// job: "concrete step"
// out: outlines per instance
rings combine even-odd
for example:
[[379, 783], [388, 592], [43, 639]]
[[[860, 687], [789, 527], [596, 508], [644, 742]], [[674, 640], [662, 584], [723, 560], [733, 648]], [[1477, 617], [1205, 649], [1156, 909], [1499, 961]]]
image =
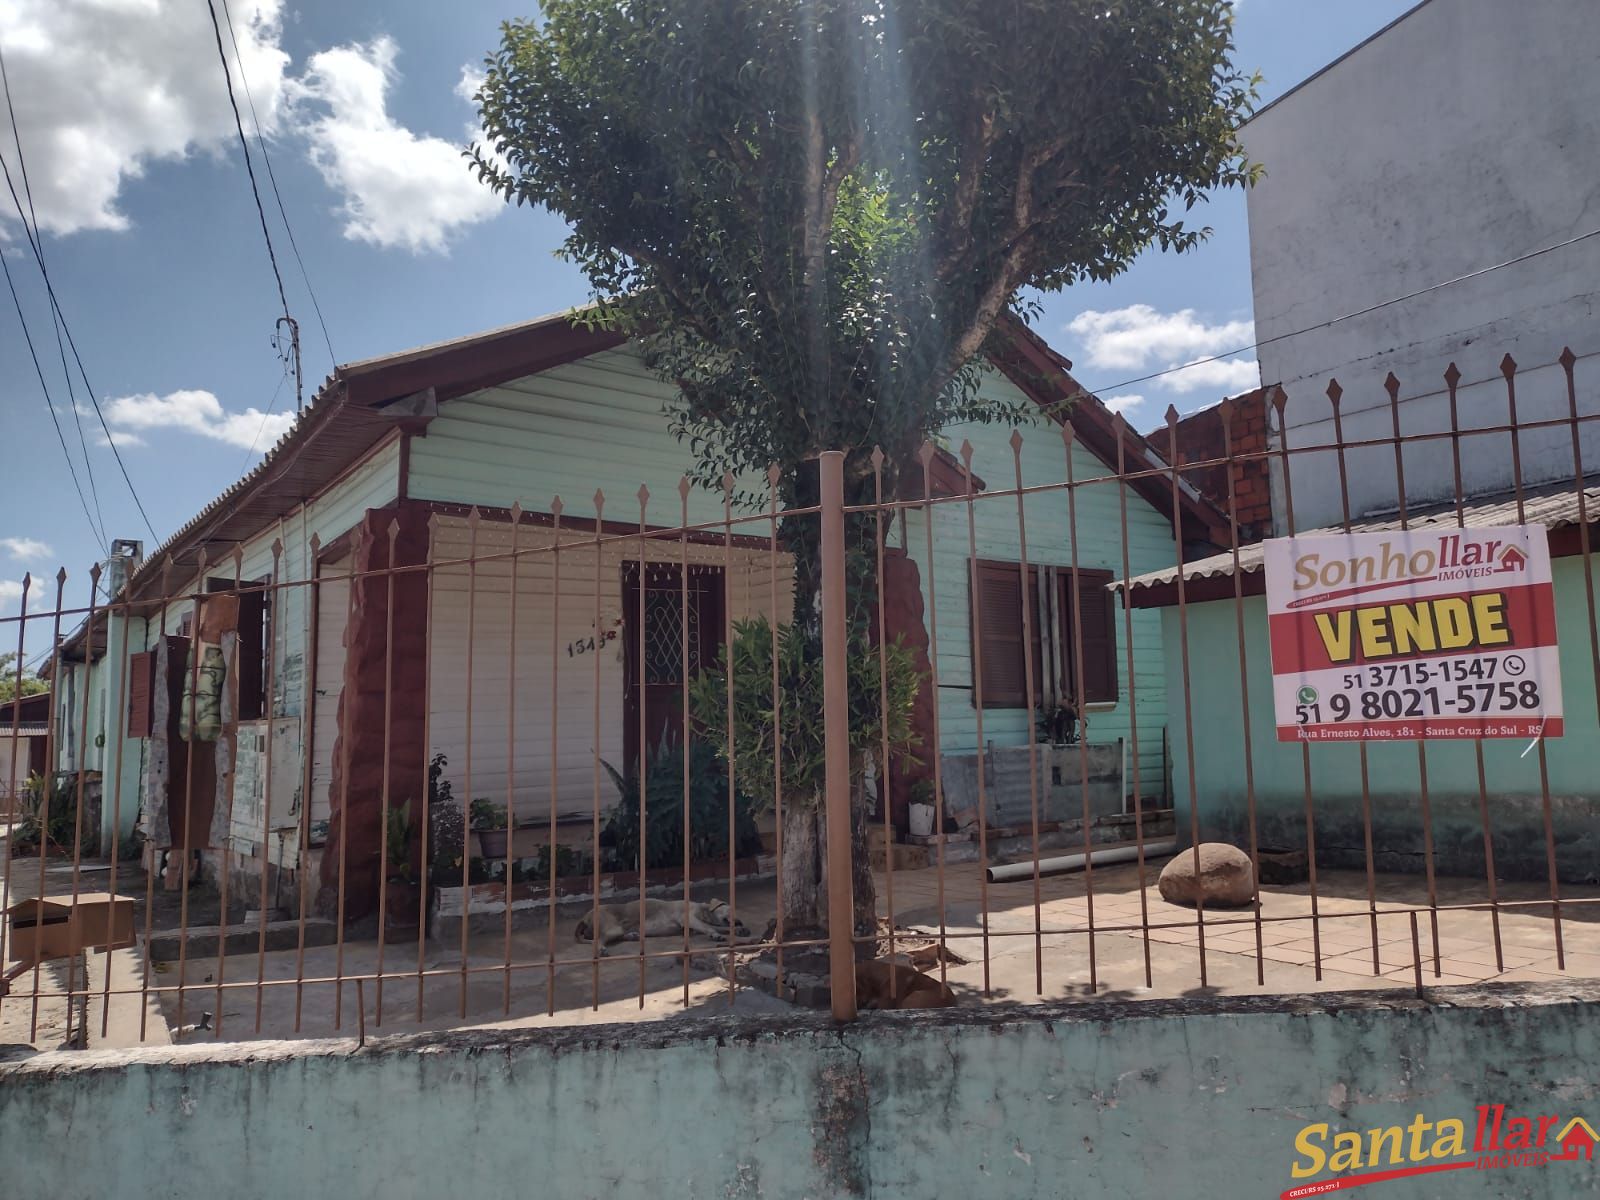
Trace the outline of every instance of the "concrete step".
[[[195, 926], [186, 931], [166, 930], [153, 932], [145, 949], [151, 962], [177, 962], [182, 951], [188, 959], [218, 956], [222, 932], [221, 926]], [[261, 926], [255, 923], [229, 924], [226, 931], [226, 953], [230, 956], [257, 952], [260, 945]], [[270, 951], [294, 949], [299, 945], [301, 923], [296, 920], [269, 921], [266, 926], [266, 949]], [[337, 941], [336, 923], [330, 919], [308, 916], [304, 922], [305, 944], [310, 947], [332, 945]], [[187, 951], [182, 950], [187, 941]]]

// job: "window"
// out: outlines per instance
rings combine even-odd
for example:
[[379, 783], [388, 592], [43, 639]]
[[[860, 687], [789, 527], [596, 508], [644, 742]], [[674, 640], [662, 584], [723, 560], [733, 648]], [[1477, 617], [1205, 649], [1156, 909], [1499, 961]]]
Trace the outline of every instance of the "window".
[[[237, 589], [238, 605], [237, 631], [238, 637], [238, 721], [257, 720], [266, 716], [266, 655], [270, 646], [268, 578], [240, 582]], [[212, 578], [207, 581], [207, 593], [235, 593], [234, 580]]]
[[1073, 572], [1069, 566], [1029, 566], [1027, 590], [1027, 633], [1024, 626], [1023, 587], [1019, 564], [980, 560], [973, 564], [969, 612], [973, 630], [974, 655], [982, 660], [982, 703], [985, 708], [1026, 708], [1028, 701], [1024, 642], [1032, 658], [1035, 705], [1048, 695], [1072, 696], [1078, 692], [1078, 663], [1081, 655], [1083, 703], [1114, 703], [1119, 695], [1115, 629], [1116, 606], [1108, 586], [1114, 578], [1110, 571], [1082, 568], [1077, 571], [1078, 593], [1076, 609], [1082, 627], [1074, 631]]

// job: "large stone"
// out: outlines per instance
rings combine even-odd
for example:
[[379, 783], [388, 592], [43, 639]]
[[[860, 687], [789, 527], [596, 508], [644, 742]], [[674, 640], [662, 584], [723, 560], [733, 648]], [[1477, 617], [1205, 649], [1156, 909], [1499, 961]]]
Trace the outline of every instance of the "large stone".
[[1181, 850], [1161, 872], [1158, 882], [1160, 894], [1167, 902], [1192, 906], [1201, 901], [1207, 907], [1237, 907], [1251, 904], [1254, 898], [1253, 873], [1250, 857], [1243, 851], [1227, 843], [1201, 843], [1198, 847], [1198, 870], [1195, 849]]

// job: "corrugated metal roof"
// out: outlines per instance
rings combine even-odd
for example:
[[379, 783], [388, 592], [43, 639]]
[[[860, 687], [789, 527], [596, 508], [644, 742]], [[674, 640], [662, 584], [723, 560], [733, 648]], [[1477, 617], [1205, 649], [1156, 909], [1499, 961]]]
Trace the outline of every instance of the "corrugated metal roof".
[[11, 726], [0, 727], [0, 743], [14, 735], [21, 738], [44, 737], [48, 735], [48, 723], [23, 723], [13, 729]]
[[[1463, 502], [1461, 518], [1466, 526], [1487, 527], [1519, 524], [1542, 524], [1553, 530], [1576, 525], [1579, 517], [1578, 491], [1569, 480], [1523, 490], [1523, 520], [1519, 522], [1515, 492], [1499, 492], [1469, 499]], [[1183, 577], [1186, 583], [1192, 580], [1232, 577], [1234, 554], [1229, 551], [1184, 564]], [[1457, 525], [1457, 511], [1454, 501], [1409, 509], [1407, 525], [1412, 529]], [[1175, 566], [1119, 581], [1115, 587], [1133, 590], [1175, 583], [1179, 572]], [[1402, 523], [1397, 513], [1369, 516], [1351, 523], [1349, 531], [1355, 533], [1400, 531]], [[1263, 551], [1260, 543], [1240, 548], [1238, 555], [1240, 575], [1250, 575], [1262, 571]], [[1590, 522], [1600, 520], [1600, 486], [1584, 489], [1585, 503]], [[1343, 533], [1343, 525], [1297, 531], [1300, 536]]]

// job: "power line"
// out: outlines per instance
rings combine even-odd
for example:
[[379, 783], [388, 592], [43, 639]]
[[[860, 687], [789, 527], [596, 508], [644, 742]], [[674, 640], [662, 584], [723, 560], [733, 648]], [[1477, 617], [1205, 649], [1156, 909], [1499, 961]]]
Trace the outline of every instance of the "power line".
[[92, 388], [68, 322], [56, 296], [33, 230], [28, 226], [17, 191], [4, 158], [0, 156], [0, 170], [3, 170], [9, 192], [42, 275], [50, 302], [80, 375], [110, 449], [142, 519], [153, 538], [159, 540], [130, 476]]
[[240, 76], [241, 85], [246, 96], [256, 134], [256, 138], [267, 172], [271, 189], [303, 282], [312, 303], [331, 361], [337, 363], [327, 326], [307, 272], [282, 200], [249, 85], [231, 17], [228, 0], [223, 0], [223, 11]]
[[[86, 439], [68, 365], [59, 322], [52, 308], [52, 326], [72, 414], [78, 437], [95, 513], [99, 523], [101, 542], [105, 542], [103, 516]], [[0, 49], [0, 85], [3, 89], [28, 205], [28, 215], [42, 255], [42, 237], [38, 237], [38, 224], [26, 162], [9, 86], [9, 75]], [[54, 418], [53, 404], [51, 410]]]
[[283, 313], [279, 323], [289, 327], [296, 385], [296, 407], [299, 411], [302, 401], [298, 324], [290, 314], [282, 278], [278, 265], [250, 153], [232, 83], [232, 74], [228, 65], [215, 5], [212, 0], [207, 1], [219, 57], [224, 73], [226, 88], [240, 146], [244, 157], [252, 193]]
[[60, 425], [23, 311], [17, 291], [4, 254], [0, 252], [0, 266], [3, 270], [18, 316], [27, 346], [43, 391], [43, 396], [69, 469], [69, 474], [83, 507], [86, 519], [102, 549], [108, 546], [103, 527], [98, 529], [77, 474]]
[[1560, 242], [1366, 307], [1299, 329], [1279, 334], [1233, 349], [1108, 385], [1100, 385], [1086, 389], [1096, 395], [1113, 392], [1122, 388], [1221, 360], [1290, 338], [1345, 322], [1396, 304], [1565, 248], [1600, 235], [1600, 229], [1595, 229]]

